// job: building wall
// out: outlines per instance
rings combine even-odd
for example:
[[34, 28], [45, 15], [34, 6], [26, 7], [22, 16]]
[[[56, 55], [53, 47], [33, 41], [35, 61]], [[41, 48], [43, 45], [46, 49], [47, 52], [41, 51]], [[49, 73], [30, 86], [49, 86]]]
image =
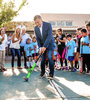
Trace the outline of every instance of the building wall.
[[43, 19], [43, 20], [48, 21], [55, 21], [53, 22], [60, 21], [72, 21], [72, 26], [77, 26], [77, 27], [81, 26], [79, 27], [85, 26], [85, 21], [86, 23], [89, 19], [90, 21], [90, 14], [49, 14], [45, 13], [47, 14], [41, 14], [41, 15]]
[[[77, 28], [80, 27], [85, 27], [85, 23], [89, 20], [90, 20], [90, 14], [49, 14], [45, 13], [40, 15], [42, 16], [42, 17], [44, 21], [50, 22], [54, 22], [55, 23], [54, 27], [52, 24], [53, 30], [53, 35], [55, 32], [55, 30], [59, 29], [57, 28], [62, 28], [64, 33], [70, 33], [75, 34]], [[7, 33], [14, 33], [15, 30], [17, 25], [25, 25], [27, 30], [27, 33], [32, 34], [34, 33], [34, 27], [35, 25], [33, 21], [31, 22], [27, 21], [29, 22], [23, 22], [25, 21], [21, 22], [10, 22], [10, 23], [6, 25], [7, 29]], [[66, 24], [66, 22], [72, 22], [71, 26], [65, 26]], [[65, 24], [64, 27], [62, 24], [61, 26], [56, 24], [59, 22], [61, 23], [61, 22]]]
[[46, 13], [42, 13], [41, 15], [43, 20], [51, 23], [53, 28], [53, 30], [57, 30], [58, 28], [62, 28], [64, 33], [65, 33], [69, 34], [67, 33], [74, 34], [76, 33], [76, 29], [79, 27], [85, 27], [86, 23], [90, 20], [90, 14], [53, 14], [55, 13], [52, 14], [48, 13], [50, 14]]

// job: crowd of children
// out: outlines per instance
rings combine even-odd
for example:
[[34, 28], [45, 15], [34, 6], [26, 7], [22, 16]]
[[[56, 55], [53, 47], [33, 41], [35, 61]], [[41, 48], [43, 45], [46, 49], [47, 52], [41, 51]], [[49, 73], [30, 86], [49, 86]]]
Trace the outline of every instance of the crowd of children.
[[[62, 33], [62, 29], [58, 29], [57, 32], [58, 30], [60, 31], [56, 34], [55, 39], [56, 42], [57, 40], [56, 44], [57, 42], [57, 56], [58, 56], [60, 57], [56, 57], [59, 58], [60, 60], [62, 59], [64, 63], [65, 60], [65, 65], [64, 67], [61, 61], [61, 67], [59, 63], [59, 68], [57, 69], [61, 70], [65, 70], [63, 69], [68, 70], [74, 72], [78, 69], [80, 70], [80, 73], [89, 73], [90, 71], [90, 32], [89, 34], [90, 30], [90, 21], [86, 26], [86, 28], [79, 28], [77, 29], [77, 33], [75, 37], [75, 35], [73, 36], [70, 34], [69, 34], [66, 36], [62, 34], [59, 34], [61, 30]], [[62, 45], [63, 42], [64, 44], [65, 45], [63, 49], [61, 47]], [[64, 43], [63, 41], [64, 39], [62, 39], [63, 35], [65, 39], [65, 41]], [[58, 63], [58, 59], [56, 59], [56, 63], [57, 61]], [[55, 62], [55, 68], [57, 65]], [[60, 42], [58, 46], [58, 41]], [[60, 51], [61, 48], [61, 52]], [[59, 55], [58, 53], [59, 51]], [[56, 49], [55, 50], [56, 52]], [[69, 63], [66, 63], [67, 62]]]
[[32, 40], [29, 38], [27, 39], [26, 44], [24, 47], [24, 49], [26, 57], [27, 63], [26, 62], [28, 68], [29, 66], [31, 68], [33, 64], [34, 64], [36, 59], [38, 58], [38, 46], [36, 41], [36, 37], [34, 36], [33, 35]]
[[[90, 42], [88, 34], [89, 29], [88, 27], [90, 27], [90, 22], [88, 25], [87, 23], [87, 29], [79, 28], [77, 30], [77, 35], [75, 36], [70, 35], [72, 34], [68, 34], [66, 37], [64, 34], [65, 41], [64, 43], [63, 41], [63, 37], [61, 42], [59, 37], [60, 37], [57, 33], [56, 36], [53, 38], [55, 38], [54, 49], [53, 54], [53, 58], [55, 65], [55, 69], [60, 70], [66, 70], [74, 72], [78, 69], [78, 72], [80, 69], [80, 73], [89, 73], [90, 69], [90, 61], [89, 63], [90, 57]], [[39, 58], [38, 57], [38, 48], [35, 36], [31, 38], [33, 39], [32, 40], [28, 39], [27, 40], [26, 44], [24, 48], [25, 52], [26, 52], [27, 62], [27, 66], [31, 67], [34, 63], [35, 59]], [[57, 48], [62, 44], [62, 41], [64, 46], [65, 43], [64, 49], [63, 47], [62, 52], [58, 51], [62, 48]], [[48, 58], [46, 58], [46, 65], [48, 68]], [[61, 65], [60, 67], [60, 62], [61, 63], [64, 63], [62, 64]], [[59, 40], [59, 44], [58, 46], [58, 42]], [[58, 29], [61, 30], [62, 32], [62, 29]]]
[[[55, 41], [54, 45], [53, 58], [55, 65], [55, 69], [60, 70], [66, 70], [74, 72], [78, 69], [80, 70], [80, 73], [89, 73], [90, 71], [90, 21], [86, 26], [86, 28], [78, 28], [76, 34], [76, 35], [67, 34], [67, 36], [64, 35], [62, 29], [58, 29], [55, 36], [54, 37]], [[27, 68], [31, 68], [33, 64], [34, 64], [36, 59], [37, 59], [39, 54], [38, 53], [39, 49], [37, 44], [36, 37], [34, 36], [30, 37], [32, 38], [28, 38], [26, 39], [26, 43], [23, 48], [24, 48], [25, 55], [26, 59], [26, 64]], [[48, 68], [48, 58], [46, 58], [46, 65]], [[2, 44], [1, 35], [0, 37], [0, 45]], [[38, 62], [37, 65], [38, 66], [40, 66]]]

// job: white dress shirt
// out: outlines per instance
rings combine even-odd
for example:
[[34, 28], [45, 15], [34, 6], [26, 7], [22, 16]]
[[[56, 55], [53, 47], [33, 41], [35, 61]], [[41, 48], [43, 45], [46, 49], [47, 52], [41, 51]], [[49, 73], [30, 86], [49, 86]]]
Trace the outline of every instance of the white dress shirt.
[[42, 37], [42, 29], [43, 23], [42, 21], [41, 27], [39, 27], [41, 35]]

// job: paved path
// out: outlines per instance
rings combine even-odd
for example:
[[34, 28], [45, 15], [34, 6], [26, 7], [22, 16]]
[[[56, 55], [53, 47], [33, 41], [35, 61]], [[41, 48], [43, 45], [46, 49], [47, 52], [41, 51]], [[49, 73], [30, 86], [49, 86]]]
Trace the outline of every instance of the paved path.
[[[13, 73], [11, 69], [8, 69], [8, 71], [1, 73], [0, 74], [0, 100], [30, 100], [32, 97], [32, 100], [60, 100], [90, 100], [90, 75], [83, 75], [85, 74], [79, 75], [78, 72], [74, 72], [60, 71], [55, 71], [55, 79], [54, 81], [61, 93], [61, 98], [58, 98], [58, 95], [57, 95], [55, 90], [50, 84], [46, 78], [40, 78], [39, 73], [40, 75], [40, 71], [33, 71], [29, 80], [29, 82], [24, 82], [23, 77], [27, 75], [27, 70], [24, 69], [20, 70], [15, 69], [15, 70]], [[5, 65], [8, 67], [10, 66], [10, 63], [7, 64], [9, 65]]]

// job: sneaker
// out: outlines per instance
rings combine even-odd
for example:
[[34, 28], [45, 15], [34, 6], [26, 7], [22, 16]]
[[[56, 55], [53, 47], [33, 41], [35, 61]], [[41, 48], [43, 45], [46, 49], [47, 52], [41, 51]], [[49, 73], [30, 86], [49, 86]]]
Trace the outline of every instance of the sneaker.
[[62, 70], [60, 69], [62, 68], [57, 66], [56, 69], [58, 70]]
[[61, 69], [62, 70], [66, 69], [62, 66]]
[[41, 72], [40, 77], [44, 77], [44, 74], [46, 73], [42, 73]]
[[60, 68], [58, 68], [58, 71], [63, 70]]
[[68, 70], [70, 69], [66, 66], [65, 69]]
[[50, 73], [47, 77], [47, 79], [53, 79], [53, 75], [51, 74]]
[[71, 68], [71, 72], [76, 72], [76, 68]]

